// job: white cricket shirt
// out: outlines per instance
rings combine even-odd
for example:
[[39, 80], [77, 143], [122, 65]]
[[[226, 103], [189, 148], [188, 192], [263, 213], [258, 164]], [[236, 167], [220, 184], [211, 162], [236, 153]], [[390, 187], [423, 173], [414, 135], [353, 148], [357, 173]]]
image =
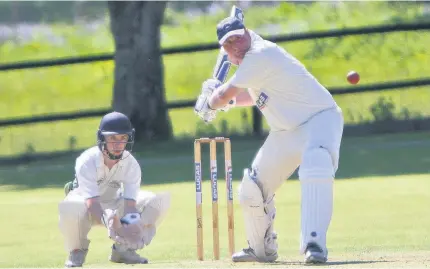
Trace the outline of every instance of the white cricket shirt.
[[97, 146], [93, 146], [85, 151], [76, 159], [75, 174], [78, 184], [77, 193], [85, 198], [90, 198], [99, 196], [102, 203], [110, 202], [116, 199], [121, 191], [124, 198], [136, 200], [139, 191], [141, 182], [141, 168], [139, 164], [133, 156], [129, 152], [125, 151], [124, 154], [125, 158], [121, 160], [110, 169], [104, 164], [103, 155]]
[[252, 40], [252, 45], [230, 81], [232, 85], [242, 88], [247, 88], [256, 105], [260, 110], [266, 119], [269, 126], [272, 131], [293, 129], [305, 122], [313, 115], [323, 110], [337, 106], [331, 95], [307, 70], [304, 65], [282, 48], [274, 43], [263, 39], [251, 30], [249, 30]]

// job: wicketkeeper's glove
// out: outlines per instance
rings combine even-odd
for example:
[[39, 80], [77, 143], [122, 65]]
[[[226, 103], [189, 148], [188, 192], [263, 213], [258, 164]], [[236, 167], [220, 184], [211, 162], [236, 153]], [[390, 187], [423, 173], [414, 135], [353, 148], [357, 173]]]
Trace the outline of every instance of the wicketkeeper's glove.
[[[130, 249], [135, 249], [133, 250], [142, 249], [145, 245], [145, 237], [147, 236], [144, 230], [144, 226], [142, 224], [139, 220], [133, 222], [129, 224], [123, 221], [120, 221], [118, 216], [115, 211], [107, 210], [106, 223], [108, 230], [108, 234], [111, 239], [116, 242]], [[123, 224], [120, 223], [123, 222]]]

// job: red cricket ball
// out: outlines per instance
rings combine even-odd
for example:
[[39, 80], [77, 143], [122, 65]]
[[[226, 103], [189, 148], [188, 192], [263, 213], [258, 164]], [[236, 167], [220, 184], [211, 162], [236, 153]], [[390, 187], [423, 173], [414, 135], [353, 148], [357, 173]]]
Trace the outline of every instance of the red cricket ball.
[[347, 79], [349, 83], [353, 84], [357, 84], [359, 82], [360, 78], [360, 77], [358, 73], [354, 71], [350, 71], [347, 75]]

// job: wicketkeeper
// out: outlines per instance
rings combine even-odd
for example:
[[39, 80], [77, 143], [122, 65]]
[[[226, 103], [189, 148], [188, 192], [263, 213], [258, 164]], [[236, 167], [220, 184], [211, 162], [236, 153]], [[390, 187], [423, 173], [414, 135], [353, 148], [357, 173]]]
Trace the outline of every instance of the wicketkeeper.
[[238, 67], [234, 75], [224, 84], [214, 79], [208, 79], [203, 83], [202, 92], [195, 107], [196, 112], [206, 123], [214, 119], [218, 110], [232, 107], [227, 103], [232, 103], [236, 106], [257, 106], [264, 116], [270, 128], [270, 132], [265, 142], [256, 155], [250, 169], [245, 169], [239, 189], [239, 199], [245, 218], [246, 233], [249, 247], [233, 255], [233, 262], [257, 261], [262, 262], [274, 262], [278, 256], [277, 235], [274, 230], [275, 211], [275, 193], [286, 179], [299, 167], [299, 176], [301, 187], [301, 229], [300, 252], [304, 255], [305, 263], [326, 263], [328, 254], [326, 237], [332, 215], [333, 203], [333, 186], [335, 174], [338, 168], [339, 152], [343, 130], [343, 118], [341, 110], [325, 87], [320, 84], [296, 58], [274, 43], [263, 39], [251, 30], [246, 28], [241, 20], [235, 17], [228, 17], [217, 25], [218, 42], [227, 53], [230, 62]]
[[141, 169], [139, 164], [130, 153], [133, 145], [135, 132], [128, 117], [121, 113], [113, 112], [102, 117], [97, 136], [97, 145], [86, 150], [76, 159], [75, 172], [75, 180], [65, 185], [66, 197], [59, 205], [59, 227], [65, 239], [65, 247], [69, 255], [65, 263], [66, 267], [80, 267], [84, 264], [90, 242], [86, 236], [95, 224], [107, 227], [109, 237], [113, 240], [112, 250], [109, 260], [116, 263], [137, 264], [149, 263], [147, 259], [138, 255], [135, 251], [143, 248], [151, 243], [158, 227], [170, 206], [170, 196], [167, 192], [157, 194], [145, 191], [140, 191], [141, 179]]

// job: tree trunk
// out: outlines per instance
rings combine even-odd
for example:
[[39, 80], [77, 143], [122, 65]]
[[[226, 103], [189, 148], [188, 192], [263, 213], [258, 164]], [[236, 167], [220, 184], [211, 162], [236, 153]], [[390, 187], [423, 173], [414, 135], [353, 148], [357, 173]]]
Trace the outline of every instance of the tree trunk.
[[160, 48], [160, 27], [162, 23], [166, 2], [152, 1], [115, 1], [108, 2], [111, 24], [111, 30], [115, 43], [115, 79], [112, 106], [114, 110], [126, 114], [130, 119], [136, 131], [136, 140], [168, 139], [173, 135], [166, 105], [164, 84], [163, 67]]

